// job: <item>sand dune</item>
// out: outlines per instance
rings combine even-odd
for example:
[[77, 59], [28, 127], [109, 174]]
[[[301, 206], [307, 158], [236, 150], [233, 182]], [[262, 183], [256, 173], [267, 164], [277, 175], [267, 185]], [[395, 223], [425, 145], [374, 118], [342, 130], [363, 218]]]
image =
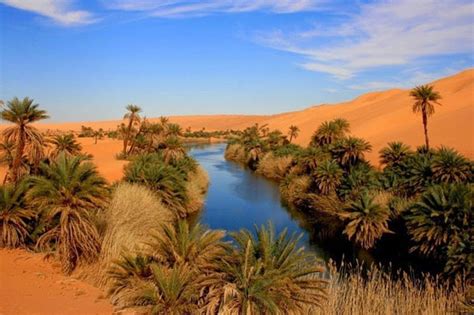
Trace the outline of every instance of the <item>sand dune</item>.
[[[414, 147], [423, 144], [423, 132], [420, 115], [412, 113], [411, 107], [412, 101], [407, 90], [394, 89], [385, 91], [368, 93], [353, 100], [337, 104], [324, 104], [311, 107], [305, 110], [266, 116], [234, 115], [171, 116], [170, 121], [180, 124], [184, 128], [190, 127], [194, 130], [206, 129], [211, 130], [242, 129], [256, 123], [263, 124], [268, 124], [270, 128], [279, 129], [286, 132], [290, 125], [296, 125], [300, 127], [301, 131], [295, 142], [304, 145], [308, 144], [312, 134], [321, 122], [338, 117], [346, 118], [351, 124], [352, 134], [369, 140], [373, 146], [373, 151], [369, 154], [369, 158], [373, 163], [378, 163], [378, 151], [390, 141], [400, 140]], [[441, 102], [444, 105], [436, 107], [436, 113], [430, 118], [428, 127], [431, 141], [434, 146], [444, 145], [453, 147], [469, 157], [474, 159], [474, 69], [469, 69], [455, 75], [432, 82], [443, 98]], [[110, 180], [118, 180], [122, 174], [123, 163], [114, 159], [115, 154], [120, 151], [120, 143], [109, 139], [100, 141], [98, 145], [93, 144], [92, 139], [81, 139], [85, 151], [94, 155], [100, 171]], [[39, 129], [66, 130], [80, 130], [81, 125], [89, 126], [94, 128], [113, 129], [122, 121], [108, 121], [86, 122], [55, 124], [38, 124]]]

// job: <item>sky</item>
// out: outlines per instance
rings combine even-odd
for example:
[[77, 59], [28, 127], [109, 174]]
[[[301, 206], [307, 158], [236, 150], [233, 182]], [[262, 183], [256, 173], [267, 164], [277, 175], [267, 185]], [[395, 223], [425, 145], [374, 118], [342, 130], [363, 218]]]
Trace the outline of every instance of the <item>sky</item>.
[[141, 106], [146, 116], [198, 114], [269, 114], [296, 110], [323, 103], [334, 103], [351, 99], [365, 92], [393, 88], [408, 88], [456, 73], [474, 65], [474, 2], [462, 0], [340, 1], [320, 0], [26, 0], [0, 0], [0, 98], [7, 101], [14, 97], [31, 97], [50, 113], [52, 121], [75, 121], [116, 119], [122, 116], [126, 105], [132, 103]]

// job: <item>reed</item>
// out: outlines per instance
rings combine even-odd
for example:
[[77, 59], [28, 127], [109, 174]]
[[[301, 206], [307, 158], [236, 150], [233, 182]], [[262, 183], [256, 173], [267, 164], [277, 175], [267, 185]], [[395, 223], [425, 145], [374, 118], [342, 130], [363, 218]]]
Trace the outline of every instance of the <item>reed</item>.
[[[327, 299], [320, 308], [311, 308], [307, 313], [318, 315], [358, 315], [369, 314], [373, 315], [418, 314], [434, 315], [451, 314], [468, 314], [474, 311], [473, 305], [465, 302], [473, 297], [469, 296], [469, 286], [459, 278], [451, 285], [437, 277], [426, 275], [420, 280], [414, 280], [406, 273], [400, 272], [395, 279], [374, 266], [366, 270], [360, 267], [341, 273], [331, 272], [331, 279], [327, 288], [328, 292]], [[470, 290], [472, 296], [472, 286]]]
[[266, 177], [273, 180], [280, 181], [284, 179], [288, 172], [292, 164], [293, 160], [292, 156], [283, 156], [279, 157], [270, 152], [265, 155], [258, 164], [257, 173], [261, 174]]

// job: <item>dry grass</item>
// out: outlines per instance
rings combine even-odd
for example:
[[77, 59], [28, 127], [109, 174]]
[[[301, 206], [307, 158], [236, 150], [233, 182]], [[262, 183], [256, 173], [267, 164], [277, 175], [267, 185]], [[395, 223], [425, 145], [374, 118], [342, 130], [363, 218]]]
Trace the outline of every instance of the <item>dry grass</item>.
[[308, 314], [323, 315], [363, 315], [367, 314], [382, 315], [401, 315], [422, 314], [431, 315], [471, 313], [474, 309], [468, 309], [463, 303], [466, 299], [466, 284], [459, 280], [452, 288], [438, 278], [426, 277], [424, 281], [414, 281], [406, 274], [401, 274], [398, 280], [394, 280], [374, 266], [368, 272], [367, 277], [360, 268], [345, 276], [333, 272], [328, 289], [328, 298], [321, 308], [308, 310]]
[[188, 202], [186, 206], [186, 210], [188, 215], [194, 213], [198, 211], [203, 207], [205, 199], [205, 195], [208, 189], [209, 183], [209, 179], [208, 175], [204, 169], [199, 165], [195, 171], [195, 172], [190, 173], [186, 186], [186, 191], [188, 198]]
[[290, 168], [293, 160], [294, 159], [290, 156], [276, 157], [270, 152], [263, 157], [258, 164], [257, 173], [261, 174], [266, 177], [275, 180], [280, 181], [284, 179]]
[[311, 179], [308, 175], [300, 176], [289, 178], [280, 185], [280, 191], [283, 199], [289, 203], [289, 204], [294, 205], [296, 200], [305, 196], [307, 193], [311, 184]]
[[139, 250], [141, 245], [150, 239], [150, 231], [159, 228], [162, 223], [173, 221], [173, 215], [159, 200], [150, 190], [143, 186], [126, 183], [121, 183], [116, 188], [109, 206], [106, 210], [102, 219], [104, 223], [103, 240], [101, 246], [101, 252], [97, 263], [84, 267], [79, 274], [99, 287], [106, 287], [106, 272], [112, 262], [120, 258], [123, 252], [127, 252], [132, 253]]
[[247, 161], [247, 155], [243, 146], [239, 144], [232, 144], [227, 147], [227, 148], [225, 152], [225, 158], [232, 161], [240, 162], [242, 163]]

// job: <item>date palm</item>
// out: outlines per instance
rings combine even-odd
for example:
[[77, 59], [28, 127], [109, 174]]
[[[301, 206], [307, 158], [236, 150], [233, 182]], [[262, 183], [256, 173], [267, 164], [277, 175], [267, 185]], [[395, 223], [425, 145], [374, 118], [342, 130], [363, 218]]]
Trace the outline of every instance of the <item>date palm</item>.
[[51, 143], [53, 147], [50, 153], [50, 157], [53, 159], [57, 158], [61, 153], [71, 156], [73, 155], [77, 155], [81, 154], [82, 147], [76, 140], [73, 134], [60, 134], [62, 135], [57, 135], [52, 138], [49, 142]]
[[131, 141], [132, 134], [132, 130], [133, 126], [139, 123], [141, 118], [140, 113], [142, 110], [139, 106], [131, 104], [130, 104], [126, 106], [127, 113], [123, 116], [125, 117], [123, 118], [128, 120], [128, 124], [126, 129], [126, 133], [124, 137], [123, 150], [123, 154], [126, 155], [129, 142]]
[[445, 147], [441, 147], [436, 153], [433, 162], [432, 171], [433, 169], [433, 178], [436, 183], [461, 183], [472, 182], [474, 178], [474, 163], [470, 161], [453, 149]]
[[370, 143], [363, 139], [354, 137], [348, 137], [338, 141], [334, 146], [334, 147], [331, 151], [338, 160], [341, 165], [345, 167], [349, 167], [354, 165], [358, 162], [363, 161], [366, 153], [371, 151], [372, 147]]
[[377, 202], [374, 197], [365, 192], [361, 195], [347, 207], [342, 215], [347, 220], [347, 224], [343, 232], [350, 239], [365, 249], [369, 249], [373, 247], [377, 240], [381, 238], [384, 233], [389, 233], [388, 224], [390, 213], [389, 209], [384, 205]]
[[288, 134], [289, 138], [289, 142], [291, 143], [293, 139], [296, 139], [298, 137], [300, 129], [296, 126], [295, 125], [291, 125], [289, 128]]
[[22, 101], [16, 97], [9, 101], [0, 113], [2, 119], [15, 124], [15, 126], [6, 128], [3, 132], [5, 141], [15, 143], [15, 154], [12, 165], [12, 179], [16, 184], [20, 177], [20, 171], [23, 157], [26, 151], [34, 164], [38, 163], [43, 154], [44, 139], [40, 132], [30, 124], [48, 118], [46, 111], [39, 109], [39, 104], [34, 104], [34, 100], [26, 97]]
[[472, 235], [474, 223], [474, 190], [472, 186], [460, 184], [450, 184], [433, 186], [422, 195], [420, 200], [413, 205], [406, 217], [408, 230], [415, 244], [412, 250], [416, 250], [429, 255], [433, 254], [441, 256], [446, 255], [447, 247], [450, 243], [455, 241], [461, 238], [461, 234], [464, 233]]
[[323, 122], [315, 132], [312, 138], [313, 145], [325, 146], [330, 144], [337, 140], [343, 138], [350, 130], [350, 126], [347, 120], [340, 118], [338, 118], [331, 121], [327, 121]]
[[426, 147], [429, 151], [430, 145], [429, 147], [428, 126], [428, 118], [435, 113], [435, 109], [434, 104], [441, 105], [438, 101], [441, 99], [441, 95], [436, 91], [435, 91], [433, 86], [427, 85], [422, 85], [416, 87], [410, 91], [410, 95], [415, 102], [412, 107], [413, 113], [422, 113], [422, 121], [424, 130], [425, 144]]
[[163, 156], [166, 163], [170, 163], [175, 162], [180, 160], [186, 156], [186, 150], [181, 142], [178, 137], [174, 136], [171, 136], [166, 138], [164, 142]]
[[380, 150], [379, 155], [380, 153], [380, 162], [387, 166], [396, 166], [400, 164], [406, 157], [413, 153], [408, 145], [401, 142], [390, 142], [387, 146]]
[[343, 174], [343, 172], [339, 165], [334, 161], [330, 160], [326, 160], [319, 164], [314, 175], [314, 181], [319, 190], [321, 194], [326, 195], [332, 192], [334, 192], [341, 182]]
[[27, 201], [41, 211], [48, 223], [46, 232], [38, 239], [37, 247], [41, 249], [53, 249], [58, 255], [64, 272], [68, 274], [72, 272], [78, 263], [82, 261], [91, 261], [96, 258], [100, 250], [100, 237], [94, 222], [93, 216], [95, 212], [105, 206], [108, 196], [108, 189], [105, 181], [98, 173], [94, 165], [81, 156], [68, 157], [64, 154], [60, 154], [57, 160], [48, 165], [44, 163], [40, 166], [42, 175], [31, 177], [31, 188], [26, 195]]
[[237, 246], [231, 255], [230, 261], [222, 261], [224, 275], [224, 284], [220, 301], [214, 304], [220, 304], [219, 311], [228, 314], [249, 314], [286, 313], [295, 314], [304, 313], [310, 306], [320, 306], [325, 297], [325, 282], [319, 276], [323, 269], [314, 257], [303, 249], [298, 247], [299, 238], [294, 235], [288, 238], [286, 230], [276, 236], [273, 226], [269, 225], [268, 227], [263, 226], [256, 230], [255, 235], [249, 231], [245, 230], [231, 234]]
[[35, 212], [28, 208], [25, 201], [25, 194], [28, 188], [27, 184], [24, 182], [20, 182], [17, 186], [9, 185], [0, 186], [0, 248], [7, 247], [12, 248], [24, 245], [28, 234], [28, 227], [27, 222], [35, 216]]

